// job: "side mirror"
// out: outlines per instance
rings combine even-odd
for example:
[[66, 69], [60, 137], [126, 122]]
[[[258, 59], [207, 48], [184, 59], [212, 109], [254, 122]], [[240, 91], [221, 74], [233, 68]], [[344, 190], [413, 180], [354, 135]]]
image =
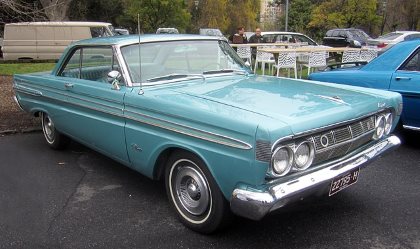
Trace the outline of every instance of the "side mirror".
[[246, 61], [245, 64], [249, 69], [251, 66], [250, 62], [248, 61]]
[[115, 70], [113, 70], [107, 74], [107, 79], [108, 83], [112, 84], [114, 90], [119, 90], [120, 88], [119, 84], [122, 76], [120, 72]]

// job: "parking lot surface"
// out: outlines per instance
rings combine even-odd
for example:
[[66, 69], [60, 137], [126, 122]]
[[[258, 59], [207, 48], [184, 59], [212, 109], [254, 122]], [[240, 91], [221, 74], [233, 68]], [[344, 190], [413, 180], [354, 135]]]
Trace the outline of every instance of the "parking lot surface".
[[229, 228], [210, 236], [201, 235], [187, 229], [177, 220], [168, 203], [163, 182], [153, 181], [75, 142], [66, 151], [55, 151], [48, 148], [41, 133], [0, 136], [0, 248], [376, 248], [420, 248], [420, 145], [405, 145], [375, 162], [361, 172], [358, 183], [331, 197], [327, 196], [304, 202], [271, 215], [258, 222], [237, 218]]

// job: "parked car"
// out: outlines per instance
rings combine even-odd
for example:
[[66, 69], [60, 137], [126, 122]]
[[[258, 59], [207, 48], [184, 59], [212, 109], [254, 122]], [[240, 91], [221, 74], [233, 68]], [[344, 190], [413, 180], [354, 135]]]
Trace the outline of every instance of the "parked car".
[[219, 37], [227, 41], [229, 40], [227, 38], [223, 36], [222, 32], [218, 29], [210, 28], [200, 28], [199, 33], [200, 35], [213, 36]]
[[48, 145], [56, 149], [64, 147], [71, 138], [153, 179], [164, 179], [169, 201], [179, 218], [187, 227], [202, 233], [212, 232], [227, 222], [231, 212], [257, 221], [273, 211], [311, 196], [323, 193], [332, 195], [357, 181], [359, 170], [376, 158], [399, 145], [400, 139], [390, 134], [397, 123], [401, 112], [401, 95], [397, 93], [299, 80], [256, 75], [245, 64], [227, 42], [220, 38], [196, 35], [141, 35], [141, 47], [138, 36], [119, 36], [79, 41], [69, 46], [52, 72], [14, 75], [15, 100], [22, 109], [41, 118], [44, 136]]
[[114, 31], [115, 34], [118, 35], [129, 35], [129, 31], [127, 29], [121, 28], [115, 28]]
[[178, 29], [174, 28], [158, 28], [156, 32], [156, 34], [179, 34], [179, 33]]
[[312, 39], [305, 35], [300, 33], [290, 32], [270, 31], [272, 32], [261, 32], [262, 35], [268, 44], [269, 43], [287, 42], [294, 43], [307, 43], [308, 45], [317, 46], [318, 44]]
[[367, 45], [370, 46], [374, 46], [380, 49], [387, 48], [387, 49], [399, 42], [404, 41], [415, 39], [419, 39], [420, 37], [420, 32], [418, 31], [395, 31], [379, 37], [375, 39], [370, 39], [367, 41]]
[[71, 43], [79, 40], [99, 37], [110, 36], [114, 36], [113, 28], [110, 23], [96, 22], [25, 22], [23, 23], [10, 23], [5, 25], [3, 47], [3, 52], [4, 60], [57, 60], [61, 55], [67, 46]]
[[353, 47], [360, 48], [361, 46], [365, 46], [368, 39], [372, 39], [363, 31], [364, 30], [351, 28], [349, 29], [338, 29], [328, 30], [325, 37], [323, 39], [323, 45], [327, 46], [336, 47]]
[[314, 73], [309, 76], [309, 79], [319, 81], [330, 82], [388, 90], [394, 92], [398, 92], [402, 94], [403, 98], [404, 107], [401, 120], [403, 127], [407, 129], [420, 130], [420, 40], [414, 40], [412, 41], [402, 42], [395, 45], [383, 54], [364, 66], [353, 68], [340, 69], [324, 72]]

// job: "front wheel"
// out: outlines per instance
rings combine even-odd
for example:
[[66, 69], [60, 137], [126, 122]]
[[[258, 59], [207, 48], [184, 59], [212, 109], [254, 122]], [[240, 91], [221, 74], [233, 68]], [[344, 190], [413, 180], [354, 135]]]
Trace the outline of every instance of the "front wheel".
[[165, 175], [165, 179], [167, 194], [172, 207], [173, 207], [182, 223], [189, 228], [200, 233], [211, 233], [229, 223], [231, 216], [229, 205], [203, 162], [196, 156], [190, 153], [184, 152], [180, 152], [171, 156], [167, 164]]
[[58, 131], [56, 129], [53, 121], [48, 114], [44, 113], [41, 113], [41, 119], [42, 123], [41, 123], [44, 136], [48, 145], [52, 148], [55, 149], [62, 149], [66, 147], [69, 144], [70, 140], [68, 137], [62, 134]]

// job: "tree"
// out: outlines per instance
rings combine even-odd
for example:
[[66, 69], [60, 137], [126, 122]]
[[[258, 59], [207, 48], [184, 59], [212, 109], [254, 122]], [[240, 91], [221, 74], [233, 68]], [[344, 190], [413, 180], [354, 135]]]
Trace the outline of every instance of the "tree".
[[20, 0], [0, 0], [0, 24], [8, 23], [12, 22], [33, 21], [47, 20], [43, 9], [38, 7], [37, 1], [33, 1], [27, 0], [28, 1]]
[[228, 14], [228, 0], [201, 0], [200, 5], [196, 7], [192, 0], [190, 3], [190, 7], [189, 8], [197, 20], [192, 20], [197, 22], [192, 24], [197, 26], [191, 31], [196, 32], [198, 28], [217, 28], [224, 31], [227, 30], [230, 20]]
[[307, 26], [311, 20], [311, 12], [313, 7], [311, 1], [309, 0], [293, 0], [295, 1], [291, 1], [290, 5], [288, 22], [289, 28], [292, 31], [296, 32], [305, 33], [307, 29]]
[[73, 0], [71, 3], [68, 11], [70, 20], [100, 21], [109, 22], [114, 24], [118, 24], [118, 20], [124, 13], [123, 4], [121, 0], [92, 0], [88, 1], [82, 0]]
[[243, 26], [247, 30], [254, 30], [258, 24], [258, 18], [260, 10], [260, 0], [229, 0], [227, 10], [229, 11], [228, 16], [230, 18], [228, 32], [232, 33], [236, 31], [237, 27]]
[[308, 27], [329, 29], [330, 28], [339, 28], [362, 27], [370, 27], [380, 24], [381, 17], [376, 14], [377, 0], [327, 0], [313, 9], [311, 21]]
[[67, 11], [72, 0], [39, 0], [44, 9], [45, 14], [50, 21], [61, 21], [68, 20], [68, 18]]
[[137, 21], [137, 15], [140, 14], [140, 21], [142, 32], [149, 33], [154, 33], [158, 27], [173, 27], [178, 28], [181, 32], [185, 31], [191, 18], [189, 13], [187, 10], [184, 0], [125, 0], [123, 4], [127, 7], [124, 12], [126, 16], [120, 19], [120, 22], [135, 28]]

